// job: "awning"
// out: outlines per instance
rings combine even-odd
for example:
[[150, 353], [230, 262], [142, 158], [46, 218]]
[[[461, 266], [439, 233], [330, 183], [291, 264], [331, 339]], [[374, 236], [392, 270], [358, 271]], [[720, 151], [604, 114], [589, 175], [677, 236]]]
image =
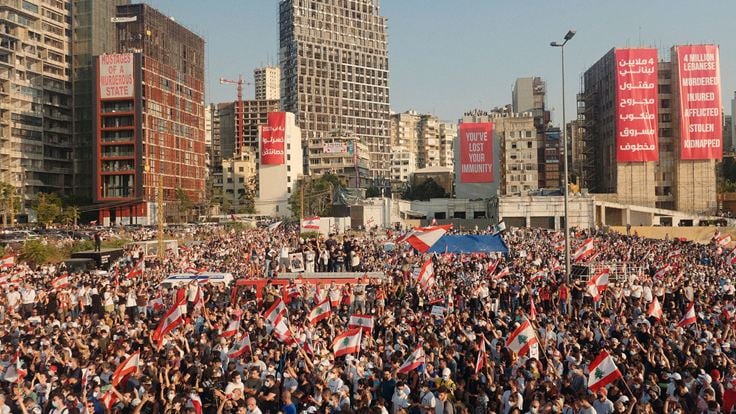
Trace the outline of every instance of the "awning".
[[424, 218], [426, 217], [426, 213], [424, 212], [419, 212], [411, 210], [405, 210], [404, 213], [407, 216], [411, 216], [417, 218]]
[[508, 247], [499, 234], [494, 235], [472, 235], [452, 236], [446, 235], [439, 239], [426, 253], [482, 253], [499, 252], [505, 254], [509, 253]]

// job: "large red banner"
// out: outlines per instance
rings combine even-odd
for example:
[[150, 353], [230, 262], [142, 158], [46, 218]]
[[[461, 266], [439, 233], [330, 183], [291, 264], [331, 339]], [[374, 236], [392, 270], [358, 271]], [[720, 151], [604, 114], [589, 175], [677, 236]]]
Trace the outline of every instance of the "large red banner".
[[657, 63], [657, 49], [643, 48], [635, 49], [615, 49], [616, 75], [616, 152], [617, 162], [646, 162], [658, 160], [658, 146], [657, 91], [658, 80]]
[[268, 114], [268, 124], [261, 127], [261, 149], [260, 160], [261, 165], [280, 165], [284, 164], [285, 158], [285, 112], [272, 112]]
[[722, 159], [721, 101], [719, 61], [719, 50], [717, 45], [688, 45], [675, 47], [676, 52], [679, 76], [678, 83], [679, 87], [680, 119], [680, 139], [681, 160]]
[[489, 183], [493, 182], [493, 123], [462, 123], [459, 128], [460, 152], [460, 179], [461, 183]]

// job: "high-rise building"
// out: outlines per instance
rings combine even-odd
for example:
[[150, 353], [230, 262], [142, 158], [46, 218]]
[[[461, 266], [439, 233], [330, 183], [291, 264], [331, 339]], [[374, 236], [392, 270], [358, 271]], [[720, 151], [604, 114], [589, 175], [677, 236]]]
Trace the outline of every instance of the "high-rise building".
[[254, 69], [255, 100], [280, 100], [280, 71], [279, 67], [267, 66]]
[[512, 93], [512, 109], [514, 113], [522, 113], [531, 112], [536, 119], [537, 123], [542, 125], [549, 121], [549, 114], [545, 118], [546, 84], [542, 78], [538, 77], [525, 77], [516, 79]]
[[117, 53], [101, 55], [95, 59], [94, 69], [96, 76], [94, 125], [96, 137], [93, 161], [96, 169], [94, 199], [100, 206], [99, 223], [127, 223], [150, 224], [156, 222], [159, 194], [165, 203], [167, 217], [180, 217], [179, 204], [185, 197], [195, 204], [203, 200], [205, 190], [204, 85], [204, 40], [172, 19], [146, 4], [118, 5], [116, 20]]
[[[683, 211], [693, 213], [713, 213], [716, 208], [715, 160], [720, 158], [722, 126], [720, 116], [720, 102], [714, 102], [720, 93], [718, 76], [697, 75], [692, 72], [680, 74], [678, 55], [681, 46], [673, 46], [670, 60], [659, 60], [655, 49], [612, 49], [583, 74], [583, 90], [579, 97], [579, 119], [582, 126], [583, 153], [582, 184], [594, 193], [605, 194], [608, 199], [615, 202]], [[697, 61], [692, 64], [683, 59], [687, 71], [696, 71], [695, 67], [718, 68], [717, 52], [692, 55]], [[708, 155], [687, 155], [686, 151], [700, 151], [701, 147], [687, 147], [697, 134], [702, 134], [701, 128], [712, 128], [711, 138], [699, 140], [707, 144]], [[695, 120], [719, 112], [718, 126], [697, 122], [689, 128]], [[694, 82], [704, 82], [707, 93], [690, 93], [686, 90]], [[651, 80], [629, 82], [617, 81], [633, 74], [640, 76], [651, 76]], [[693, 100], [706, 103], [706, 109], [693, 110], [686, 107]], [[619, 52], [623, 56], [647, 53], [651, 58], [617, 58]], [[625, 127], [623, 122], [642, 121], [639, 127]], [[698, 45], [686, 47], [705, 48], [718, 48], [711, 46]], [[635, 95], [624, 95], [631, 90], [636, 90]], [[634, 113], [624, 113], [630, 107], [634, 108]]]
[[[413, 168], [417, 169], [440, 166], [453, 168], [452, 143], [456, 136], [457, 129], [455, 124], [440, 121], [436, 116], [429, 114], [420, 114], [413, 110], [390, 115], [390, 140], [392, 153], [401, 152], [407, 152], [415, 155], [414, 159], [416, 163]], [[392, 156], [392, 169], [394, 169], [396, 157]], [[403, 162], [407, 157], [399, 157]], [[392, 179], [397, 175], [392, 172]]]
[[291, 212], [289, 206], [289, 199], [293, 193], [299, 180], [303, 178], [303, 147], [300, 128], [296, 125], [294, 114], [285, 112], [271, 112], [268, 116], [267, 122], [259, 127], [259, 133], [258, 158], [257, 197], [255, 201], [255, 209], [258, 214], [282, 217], [292, 215], [296, 216], [300, 212]]
[[[243, 100], [243, 135], [242, 142], [244, 148], [249, 148], [257, 152], [258, 148], [258, 136], [259, 126], [267, 123], [268, 113], [272, 112], [276, 112], [280, 110], [280, 103], [278, 99], [262, 100]], [[237, 116], [237, 102], [217, 103], [220, 127], [220, 149], [222, 158], [231, 158], [237, 156], [237, 126], [236, 122]]]
[[736, 92], [734, 92], [734, 96], [731, 100], [731, 137], [732, 139], [731, 146], [735, 151], [736, 149], [736, 96]]
[[70, 0], [44, 1], [40, 0], [0, 1], [0, 179], [13, 185], [23, 200], [23, 210], [27, 212], [36, 193], [44, 192], [72, 192], [73, 183], [72, 90], [69, 60], [72, 51], [70, 38], [72, 5]]
[[378, 0], [281, 0], [280, 5], [280, 46], [281, 94], [283, 110], [295, 113], [305, 142], [337, 130], [353, 134], [368, 147], [371, 171], [378, 176], [388, 177], [390, 164], [389, 125], [388, 49], [387, 44], [386, 18], [380, 15]]
[[93, 57], [99, 55], [116, 51], [116, 32], [114, 19], [117, 5], [129, 4], [130, 0], [73, 0], [72, 11], [72, 37], [73, 43], [71, 65], [73, 97], [74, 189], [74, 194], [82, 199], [91, 199], [93, 170], [92, 153], [94, 138], [93, 124], [95, 76], [93, 69]]
[[221, 129], [219, 109], [218, 104], [211, 103], [206, 108], [206, 112], [209, 113], [210, 125], [210, 130], [209, 134], [210, 138], [210, 143], [208, 149], [208, 156], [211, 168], [212, 169], [216, 169], [219, 164], [220, 166], [222, 161], [221, 136]]

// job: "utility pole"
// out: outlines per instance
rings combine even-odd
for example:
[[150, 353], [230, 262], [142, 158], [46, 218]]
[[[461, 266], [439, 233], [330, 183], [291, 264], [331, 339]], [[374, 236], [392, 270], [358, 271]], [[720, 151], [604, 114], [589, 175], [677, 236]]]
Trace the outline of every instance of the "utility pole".
[[157, 226], [158, 254], [158, 258], [162, 260], [165, 256], [164, 247], [164, 222], [165, 218], [164, 211], [163, 180], [163, 176], [160, 171], [157, 180], [157, 192], [156, 196], [157, 210]]

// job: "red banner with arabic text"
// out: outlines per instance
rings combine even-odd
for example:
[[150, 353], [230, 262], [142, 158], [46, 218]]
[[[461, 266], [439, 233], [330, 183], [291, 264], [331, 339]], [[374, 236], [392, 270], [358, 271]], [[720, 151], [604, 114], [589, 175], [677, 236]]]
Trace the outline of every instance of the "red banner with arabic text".
[[261, 165], [282, 165], [285, 161], [285, 112], [272, 112], [268, 114], [268, 124], [261, 127], [261, 148], [260, 161]]
[[649, 162], [658, 160], [658, 121], [657, 117], [658, 93], [657, 50], [648, 48], [639, 48], [635, 49], [615, 49], [616, 88], [616, 154], [618, 162]]
[[719, 60], [719, 49], [717, 45], [688, 45], [674, 47], [677, 58], [680, 113], [680, 148], [682, 160], [706, 160], [722, 158], [722, 117]]

